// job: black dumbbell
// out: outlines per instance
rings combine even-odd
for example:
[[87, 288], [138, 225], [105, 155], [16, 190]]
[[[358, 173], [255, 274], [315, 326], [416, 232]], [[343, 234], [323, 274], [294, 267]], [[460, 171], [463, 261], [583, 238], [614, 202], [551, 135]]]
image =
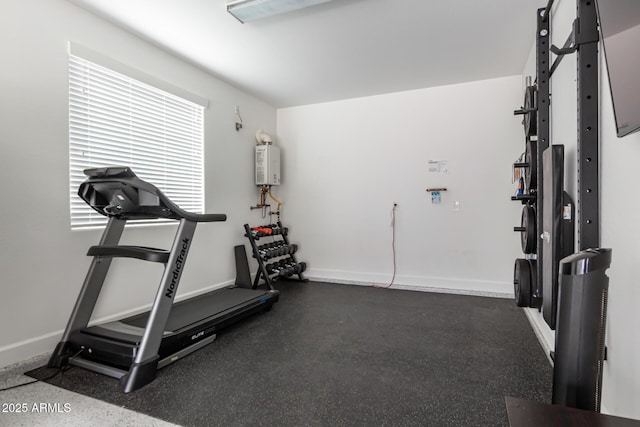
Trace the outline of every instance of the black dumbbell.
[[285, 253], [286, 255], [290, 255], [295, 253], [297, 251], [298, 247], [296, 244], [290, 244], [292, 245], [288, 245]]
[[287, 266], [288, 260], [284, 259], [277, 261], [279, 267], [281, 267], [283, 268]]
[[265, 244], [265, 245], [258, 246], [258, 254], [262, 257], [264, 257], [270, 250], [269, 244]]
[[280, 250], [279, 254], [280, 256], [284, 255], [288, 255], [289, 251], [289, 246], [284, 244]]
[[270, 263], [265, 266], [266, 269], [268, 274], [272, 274], [277, 273], [283, 268], [277, 264], [279, 263]]
[[290, 277], [292, 274], [293, 276], [293, 268], [291, 267], [289, 267], [284, 269], [278, 274], [282, 277]]
[[305, 271], [306, 269], [306, 263], [304, 262], [300, 262], [295, 266], [294, 271], [295, 274], [299, 274]]

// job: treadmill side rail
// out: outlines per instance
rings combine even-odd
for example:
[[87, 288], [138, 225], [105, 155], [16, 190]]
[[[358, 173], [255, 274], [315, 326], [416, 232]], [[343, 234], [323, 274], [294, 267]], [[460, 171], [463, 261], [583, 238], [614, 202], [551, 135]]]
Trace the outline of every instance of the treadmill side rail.
[[75, 366], [81, 367], [105, 375], [110, 376], [114, 378], [119, 379], [126, 375], [127, 371], [97, 362], [77, 357], [69, 358], [69, 364]]
[[195, 343], [190, 346], [186, 347], [179, 351], [165, 358], [160, 360], [158, 364], [158, 370], [174, 362], [211, 343], [216, 339], [216, 335], [214, 334], [202, 340]]

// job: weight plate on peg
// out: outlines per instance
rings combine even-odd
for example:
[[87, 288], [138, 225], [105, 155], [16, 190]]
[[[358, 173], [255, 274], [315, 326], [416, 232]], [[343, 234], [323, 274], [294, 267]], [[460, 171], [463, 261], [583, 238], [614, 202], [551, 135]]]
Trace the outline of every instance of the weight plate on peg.
[[534, 298], [534, 290], [537, 285], [537, 260], [533, 259], [528, 260], [529, 263], [531, 276], [530, 275], [531, 291], [531, 298], [530, 302], [529, 307], [536, 308], [541, 308], [541, 298]]
[[531, 291], [532, 287], [531, 276], [531, 267], [527, 259], [519, 258], [515, 260], [514, 269], [514, 292], [516, 304], [519, 307], [529, 307], [531, 300]]
[[525, 161], [528, 165], [528, 167], [524, 168], [525, 181], [526, 191], [529, 193], [537, 187], [537, 142], [533, 141], [527, 140], [526, 144], [525, 153]]
[[537, 249], [536, 222], [536, 213], [534, 208], [529, 205], [525, 205], [522, 210], [521, 219], [521, 228], [525, 229], [521, 233], [521, 243], [522, 251], [526, 254], [535, 254]]
[[[523, 121], [525, 136], [529, 137], [537, 135], [537, 111], [530, 111], [524, 114]], [[532, 110], [536, 108], [536, 101], [537, 91], [535, 86], [529, 86], [525, 89], [524, 108], [526, 110]]]

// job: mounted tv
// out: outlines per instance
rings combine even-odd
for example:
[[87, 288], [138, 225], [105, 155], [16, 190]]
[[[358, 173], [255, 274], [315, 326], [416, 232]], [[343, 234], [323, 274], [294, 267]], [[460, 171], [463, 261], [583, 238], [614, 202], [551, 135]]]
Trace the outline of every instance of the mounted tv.
[[640, 0], [597, 0], [597, 5], [600, 27], [611, 91], [617, 132], [617, 136], [621, 137], [640, 130]]

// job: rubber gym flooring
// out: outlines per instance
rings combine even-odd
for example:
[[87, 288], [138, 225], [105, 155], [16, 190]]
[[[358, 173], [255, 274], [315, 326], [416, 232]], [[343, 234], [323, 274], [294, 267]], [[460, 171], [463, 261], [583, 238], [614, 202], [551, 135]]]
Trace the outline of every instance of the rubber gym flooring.
[[[253, 316], [221, 332], [212, 344], [161, 370], [154, 382], [130, 394], [120, 393], [117, 380], [75, 367], [47, 382], [54, 385], [185, 426], [507, 426], [504, 396], [511, 396], [545, 402], [550, 402], [552, 369], [523, 312], [512, 300], [459, 295], [406, 291], [313, 282], [306, 283], [283, 281], [276, 284], [282, 295], [271, 311]], [[30, 373], [33, 377], [46, 376], [51, 370], [43, 368]]]

